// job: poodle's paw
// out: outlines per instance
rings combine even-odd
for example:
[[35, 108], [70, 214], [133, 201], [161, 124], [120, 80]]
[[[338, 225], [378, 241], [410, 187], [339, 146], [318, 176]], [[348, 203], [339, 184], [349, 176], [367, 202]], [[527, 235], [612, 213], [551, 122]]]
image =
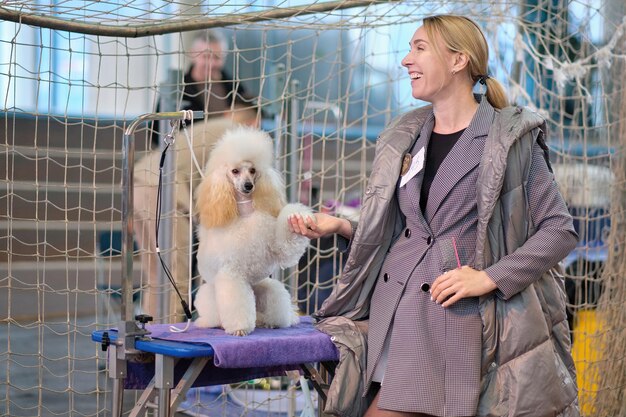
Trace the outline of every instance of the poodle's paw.
[[285, 221], [291, 214], [299, 214], [305, 216], [311, 217], [313, 214], [312, 210], [308, 207], [302, 204], [298, 203], [291, 203], [284, 206], [281, 210], [279, 214], [279, 218], [283, 218]]
[[267, 324], [262, 320], [264, 319], [261, 319], [257, 321], [257, 326], [255, 327], [262, 328], [266, 328], [273, 329], [278, 327], [276, 326]]
[[308, 241], [308, 238], [302, 236], [291, 232], [288, 225], [288, 218], [292, 215], [296, 214], [302, 217], [306, 224], [311, 224], [317, 221], [310, 208], [298, 203], [291, 203], [293, 204], [288, 204], [282, 208], [277, 218], [277, 240], [279, 241], [289, 239], [296, 239]]
[[[295, 216], [301, 217], [304, 224], [307, 229], [312, 229], [312, 225], [317, 225], [317, 219], [312, 212], [295, 212]], [[295, 241], [303, 242], [304, 241], [308, 242], [310, 239], [306, 237], [301, 235], [300, 233], [296, 233], [289, 231], [288, 235], [288, 239]]]
[[291, 321], [290, 326], [296, 325], [300, 323], [300, 315], [295, 311], [294, 311], [290, 318], [291, 318]]
[[297, 214], [301, 216], [306, 226], [310, 228], [311, 223], [312, 224], [316, 224], [317, 220], [314, 214], [310, 211], [306, 212], [298, 212]]
[[251, 333], [254, 329], [254, 327], [250, 328], [252, 329], [234, 329], [224, 328], [225, 332], [231, 335], [240, 337], [245, 336]]
[[264, 316], [259, 316], [257, 320], [256, 327], [261, 328], [267, 328], [271, 329], [291, 327], [292, 326], [300, 323], [300, 317], [294, 310], [293, 314], [290, 313], [285, 316], [278, 319]]
[[305, 225], [306, 226], [310, 228], [310, 225], [318, 223], [317, 222], [317, 220], [314, 214], [310, 211], [297, 211], [293, 214], [302, 218]]
[[[256, 313], [253, 306], [251, 311], [243, 307], [245, 306], [240, 306], [238, 310], [231, 311], [221, 316], [223, 318], [222, 323], [222, 327], [225, 331], [228, 334], [236, 336], [244, 336], [250, 334], [255, 329], [256, 317]], [[254, 300], [252, 304], [254, 307]]]
[[228, 323], [222, 323], [222, 327], [226, 333], [231, 335], [238, 336], [245, 336], [251, 333], [255, 329], [256, 317], [254, 317], [249, 320], [224, 320], [227, 321], [231, 321]]
[[281, 311], [272, 311], [262, 317], [257, 324], [258, 327], [271, 328], [286, 328], [300, 323], [300, 317], [292, 306], [287, 312]]
[[204, 316], [199, 316], [194, 322], [195, 326], [199, 328], [213, 328], [220, 327], [220, 325], [219, 321], [213, 320], [211, 318]]
[[300, 323], [300, 318], [296, 311], [292, 310], [285, 318], [285, 319], [284, 323], [279, 327], [290, 327]]

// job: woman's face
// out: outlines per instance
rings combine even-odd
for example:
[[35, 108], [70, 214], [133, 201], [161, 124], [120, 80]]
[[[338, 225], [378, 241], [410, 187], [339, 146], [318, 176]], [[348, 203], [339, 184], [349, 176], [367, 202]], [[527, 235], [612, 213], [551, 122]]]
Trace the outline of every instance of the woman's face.
[[[417, 29], [410, 42], [410, 51], [404, 58], [401, 63], [408, 71], [411, 82], [412, 94], [414, 98], [434, 103], [438, 98], [445, 97], [447, 92], [446, 89], [449, 85], [452, 74], [451, 69], [454, 59], [453, 54], [445, 47], [441, 41], [429, 39], [425, 29], [423, 26]], [[435, 45], [438, 45], [441, 56], [435, 51]]]

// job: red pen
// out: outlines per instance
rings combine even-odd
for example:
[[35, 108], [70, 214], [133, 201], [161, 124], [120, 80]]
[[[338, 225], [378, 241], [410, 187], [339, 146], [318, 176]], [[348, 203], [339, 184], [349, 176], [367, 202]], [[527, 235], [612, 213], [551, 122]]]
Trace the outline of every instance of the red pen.
[[461, 268], [461, 264], [457, 248], [456, 241], [454, 237], [452, 237], [452, 241], [455, 257], [456, 257], [457, 265], [458, 268]]

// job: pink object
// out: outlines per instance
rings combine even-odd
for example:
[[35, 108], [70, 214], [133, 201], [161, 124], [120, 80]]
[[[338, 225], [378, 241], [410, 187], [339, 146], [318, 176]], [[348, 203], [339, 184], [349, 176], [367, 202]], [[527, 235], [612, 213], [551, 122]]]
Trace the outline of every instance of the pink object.
[[453, 236], [452, 241], [452, 242], [456, 259], [458, 268], [461, 268], [461, 264], [460, 259], [458, 253], [456, 242], [455, 238]]

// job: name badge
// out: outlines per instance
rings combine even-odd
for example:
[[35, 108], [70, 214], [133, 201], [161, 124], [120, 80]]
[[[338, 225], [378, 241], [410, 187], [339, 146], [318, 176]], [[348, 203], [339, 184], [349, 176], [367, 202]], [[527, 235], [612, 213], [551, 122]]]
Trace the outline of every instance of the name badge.
[[[425, 152], [424, 148], [422, 147], [415, 156], [411, 158], [410, 162], [410, 166], [408, 169], [408, 171], [401, 176], [400, 187], [403, 187], [411, 179], [418, 173], [423, 169]], [[406, 160], [405, 158], [403, 161], [403, 172], [404, 170], [404, 163]]]

